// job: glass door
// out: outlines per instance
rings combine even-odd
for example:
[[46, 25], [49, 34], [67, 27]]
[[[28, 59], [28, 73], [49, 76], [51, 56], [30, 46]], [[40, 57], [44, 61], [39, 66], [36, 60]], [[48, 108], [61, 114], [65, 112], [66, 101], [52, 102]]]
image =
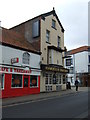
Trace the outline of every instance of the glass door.
[[24, 87], [28, 87], [29, 77], [30, 76], [24, 76]]

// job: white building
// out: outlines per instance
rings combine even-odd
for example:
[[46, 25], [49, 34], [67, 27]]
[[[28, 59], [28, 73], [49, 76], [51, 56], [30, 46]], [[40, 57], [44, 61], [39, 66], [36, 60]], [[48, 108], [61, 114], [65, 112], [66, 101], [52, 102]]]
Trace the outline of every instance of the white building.
[[86, 80], [88, 80], [88, 84], [89, 84], [90, 76], [90, 46], [83, 46], [69, 51], [66, 53], [65, 62], [65, 67], [69, 69], [69, 74], [67, 74], [67, 80], [71, 82], [71, 85], [74, 85], [76, 77], [78, 77], [78, 78], [80, 81], [81, 85], [85, 86], [86, 84]]

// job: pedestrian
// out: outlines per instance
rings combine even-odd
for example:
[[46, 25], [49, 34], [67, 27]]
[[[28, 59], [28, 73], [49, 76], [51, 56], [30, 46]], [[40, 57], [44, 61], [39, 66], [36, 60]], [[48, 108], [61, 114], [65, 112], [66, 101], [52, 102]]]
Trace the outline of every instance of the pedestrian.
[[79, 83], [77, 79], [77, 77], [75, 82], [76, 90], [77, 91], [78, 91], [78, 87]]
[[86, 88], [88, 85], [88, 81], [86, 79]]

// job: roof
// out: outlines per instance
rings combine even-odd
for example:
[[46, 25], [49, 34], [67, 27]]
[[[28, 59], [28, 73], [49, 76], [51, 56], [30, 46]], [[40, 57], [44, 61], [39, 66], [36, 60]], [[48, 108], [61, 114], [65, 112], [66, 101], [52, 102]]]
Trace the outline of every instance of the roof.
[[74, 49], [73, 49], [69, 51], [68, 50], [66, 54], [69, 55], [75, 54], [80, 52], [89, 51], [90, 50], [90, 46], [81, 46], [81, 47]]
[[23, 24], [25, 24], [25, 23], [37, 18], [41, 17], [43, 19], [48, 16], [53, 14], [56, 18], [58, 22], [62, 29], [62, 33], [63, 32], [65, 31], [57, 15], [55, 10], [53, 9], [52, 11], [45, 13], [35, 17], [24, 22], [19, 24], [20, 25], [17, 25], [9, 29], [12, 29]]
[[40, 54], [40, 52], [36, 52], [38, 51], [31, 45], [33, 44], [31, 44], [26, 40], [25, 40], [24, 36], [20, 35], [22, 34], [17, 33], [14, 31], [4, 28], [2, 28], [2, 41], [0, 38], [0, 42], [4, 45], [12, 47], [19, 49], [22, 49], [26, 51], [35, 53]]

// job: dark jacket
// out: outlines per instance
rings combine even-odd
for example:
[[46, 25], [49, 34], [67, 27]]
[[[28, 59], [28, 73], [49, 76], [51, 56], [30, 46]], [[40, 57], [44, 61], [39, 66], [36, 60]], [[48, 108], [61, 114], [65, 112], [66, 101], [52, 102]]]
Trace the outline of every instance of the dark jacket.
[[77, 79], [75, 82], [75, 86], [78, 86], [79, 83]]

